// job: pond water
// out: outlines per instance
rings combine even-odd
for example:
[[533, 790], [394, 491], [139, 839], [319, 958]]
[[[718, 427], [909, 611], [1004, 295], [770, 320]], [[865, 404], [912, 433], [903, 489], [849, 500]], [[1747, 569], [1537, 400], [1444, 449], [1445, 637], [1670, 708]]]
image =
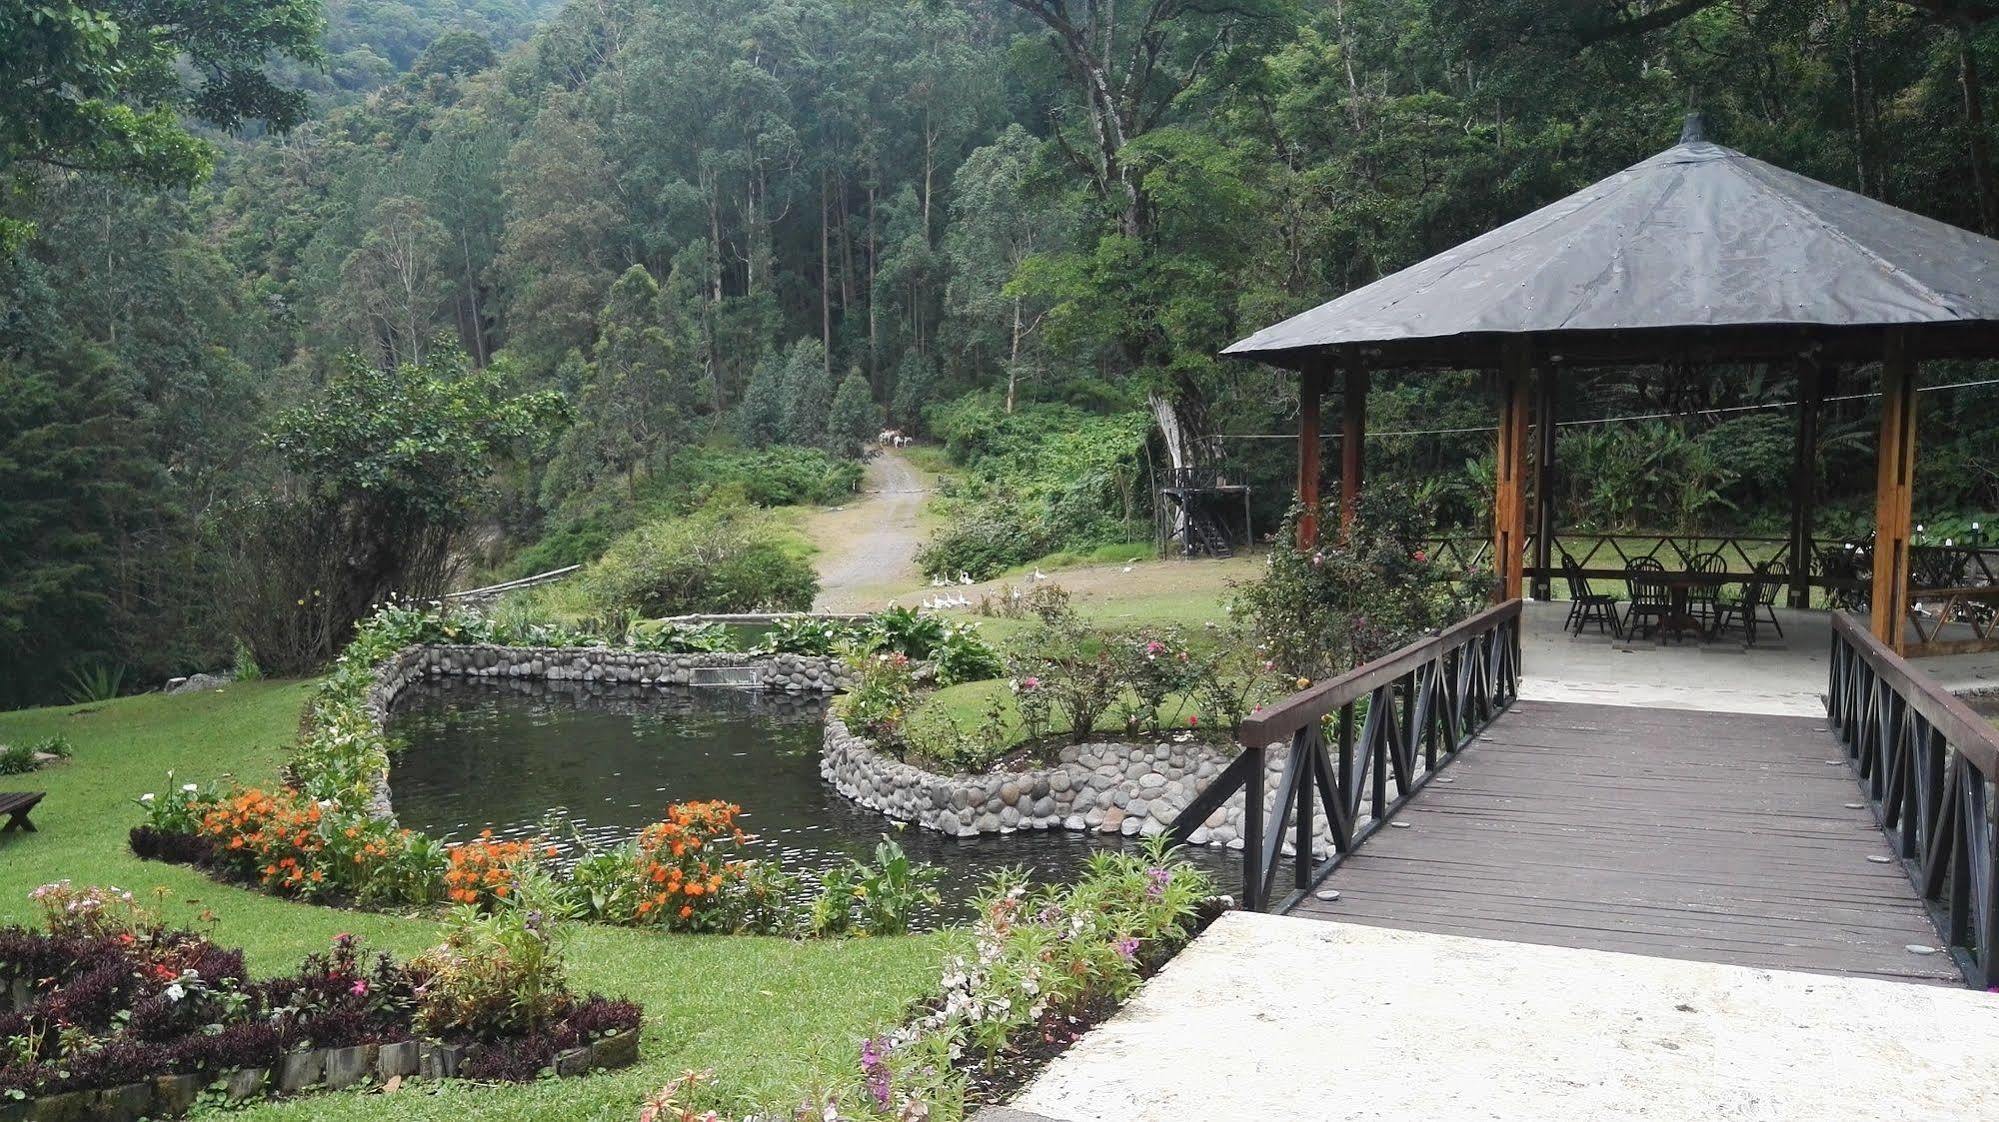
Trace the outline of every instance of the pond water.
[[[944, 900], [963, 901], [993, 870], [1018, 865], [1043, 882], [1068, 880], [1094, 852], [1126, 844], [1123, 840], [1054, 830], [957, 840], [913, 827], [899, 832], [887, 818], [846, 801], [817, 772], [825, 699], [719, 688], [665, 689], [489, 679], [447, 679], [417, 684], [401, 694], [391, 718], [390, 730], [408, 745], [393, 760], [390, 779], [395, 810], [402, 825], [463, 840], [489, 828], [507, 838], [547, 836], [561, 844], [574, 833], [596, 845], [617, 845], [660, 817], [670, 802], [720, 798], [742, 805], [744, 828], [758, 837], [749, 855], [775, 859], [788, 871], [810, 876], [854, 858], [868, 858], [883, 832], [895, 834], [911, 856], [945, 868]], [[1240, 879], [1240, 853], [1190, 848], [1188, 858], [1213, 873], [1225, 892]], [[543, 826], [553, 813], [567, 820], [556, 832]]]
[[1972, 710], [1987, 718], [1992, 724], [1999, 725], [1999, 693], [1980, 693], [1962, 695]]

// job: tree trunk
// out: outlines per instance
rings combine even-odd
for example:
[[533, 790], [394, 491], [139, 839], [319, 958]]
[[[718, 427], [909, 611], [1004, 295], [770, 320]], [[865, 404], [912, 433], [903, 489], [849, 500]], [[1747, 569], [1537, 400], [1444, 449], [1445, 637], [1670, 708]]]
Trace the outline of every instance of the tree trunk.
[[1010, 415], [1015, 411], [1019, 366], [1019, 359], [1022, 337], [1022, 297], [1016, 296], [1013, 303], [1010, 355], [1008, 365], [1008, 378], [1005, 402], [1005, 413]]
[[[1191, 452], [1184, 429], [1174, 403], [1161, 393], [1154, 391], [1148, 396], [1148, 403], [1160, 432], [1172, 471], [1169, 477], [1177, 480], [1181, 470], [1190, 466]], [[1186, 529], [1186, 507], [1184, 503], [1172, 505], [1173, 523], [1171, 537], [1184, 540]]]
[[1985, 125], [1982, 88], [1975, 52], [1972, 30], [1967, 25], [1958, 28], [1959, 60], [1969, 158], [1978, 199], [1981, 231], [1989, 236], [1999, 232], [1999, 190], [1995, 190], [1990, 147]]
[[868, 342], [870, 382], [880, 397], [880, 380], [878, 350], [878, 324], [875, 298], [877, 249], [876, 238], [876, 208], [877, 186], [872, 180], [868, 187], [868, 222], [866, 254], [868, 273], [867, 299], [868, 305]]
[[1849, 75], [1849, 98], [1855, 165], [1859, 192], [1874, 194], [1876, 177], [1872, 167], [1870, 138], [1872, 114], [1868, 103], [1866, 82], [1861, 63], [1859, 44], [1864, 33], [1867, 15], [1867, 0], [1849, 0], [1847, 7], [1846, 59]]
[[830, 202], [830, 186], [827, 172], [822, 168], [821, 181], [821, 200], [820, 275], [823, 365], [826, 374], [831, 378], [833, 343], [831, 336], [831, 286], [830, 255], [831, 250], [829, 220]]

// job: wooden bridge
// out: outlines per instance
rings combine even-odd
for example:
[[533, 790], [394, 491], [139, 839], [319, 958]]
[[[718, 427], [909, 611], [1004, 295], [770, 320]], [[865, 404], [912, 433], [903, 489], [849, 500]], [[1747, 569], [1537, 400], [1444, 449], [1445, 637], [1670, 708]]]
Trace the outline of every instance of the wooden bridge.
[[[1244, 727], [1242, 741], [1286, 756], [1275, 790], [1266, 792], [1262, 751], [1245, 751], [1174, 826], [1183, 837], [1239, 789], [1250, 792], [1243, 899], [1250, 908], [1380, 927], [1712, 962], [1935, 983], [1999, 984], [1999, 835], [1995, 835], [1991, 783], [1999, 768], [1995, 730], [1847, 617], [1835, 617], [1824, 719], [1519, 700], [1521, 604], [1516, 600], [1272, 707]], [[1313, 852], [1317, 822], [1328, 824], [1333, 851]]]

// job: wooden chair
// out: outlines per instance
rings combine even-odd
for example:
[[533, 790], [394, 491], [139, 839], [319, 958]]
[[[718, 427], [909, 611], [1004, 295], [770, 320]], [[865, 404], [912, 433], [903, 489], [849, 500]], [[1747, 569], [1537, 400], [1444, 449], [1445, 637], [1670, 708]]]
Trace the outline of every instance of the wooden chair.
[[44, 792], [0, 792], [0, 813], [9, 816], [6, 824], [0, 827], [0, 834], [17, 830], [30, 833], [37, 832], [28, 815], [45, 797]]
[[1627, 565], [1626, 578], [1629, 603], [1623, 622], [1623, 630], [1626, 636], [1640, 634], [1639, 627], [1643, 626], [1642, 636], [1648, 637], [1671, 616], [1671, 590], [1663, 579], [1664, 567], [1656, 558], [1648, 556], [1631, 560]]
[[1787, 585], [1788, 569], [1782, 562], [1773, 560], [1758, 566], [1754, 574], [1744, 585], [1739, 599], [1720, 601], [1712, 632], [1718, 636], [1733, 623], [1741, 626], [1749, 645], [1755, 645], [1760, 624], [1766, 620], [1782, 639], [1783, 632], [1775, 614], [1774, 604], [1779, 591]]
[[[1713, 630], [1720, 617], [1721, 584], [1694, 584], [1686, 590], [1688, 611], [1706, 627]], [[1688, 572], [1706, 575], [1722, 575], [1728, 572], [1727, 564], [1719, 553], [1709, 552], [1696, 555], [1688, 560]]]
[[1593, 593], [1579, 563], [1564, 550], [1561, 554], [1561, 566], [1569, 589], [1571, 606], [1564, 628], [1578, 634], [1591, 622], [1596, 622], [1600, 635], [1607, 623], [1613, 635], [1623, 637], [1618, 614], [1618, 599], [1612, 595]]

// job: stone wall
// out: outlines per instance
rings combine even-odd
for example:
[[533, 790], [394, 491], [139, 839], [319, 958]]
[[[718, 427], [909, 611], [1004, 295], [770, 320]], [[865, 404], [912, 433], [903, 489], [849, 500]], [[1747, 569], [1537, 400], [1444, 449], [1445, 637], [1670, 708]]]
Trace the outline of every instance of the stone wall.
[[[960, 837], [1028, 829], [1059, 829], [1138, 836], [1159, 835], [1230, 761], [1213, 746], [1198, 742], [1151, 744], [1096, 742], [1064, 746], [1055, 765], [1035, 770], [977, 775], [939, 775], [895, 758], [846, 727], [837, 714], [828, 713], [820, 774], [848, 799], [899, 820]], [[1191, 842], [1241, 848], [1244, 800], [1240, 792], [1194, 832]], [[1286, 753], [1266, 749], [1266, 810], [1272, 800]], [[1328, 852], [1331, 842], [1321, 821], [1315, 851]]]

